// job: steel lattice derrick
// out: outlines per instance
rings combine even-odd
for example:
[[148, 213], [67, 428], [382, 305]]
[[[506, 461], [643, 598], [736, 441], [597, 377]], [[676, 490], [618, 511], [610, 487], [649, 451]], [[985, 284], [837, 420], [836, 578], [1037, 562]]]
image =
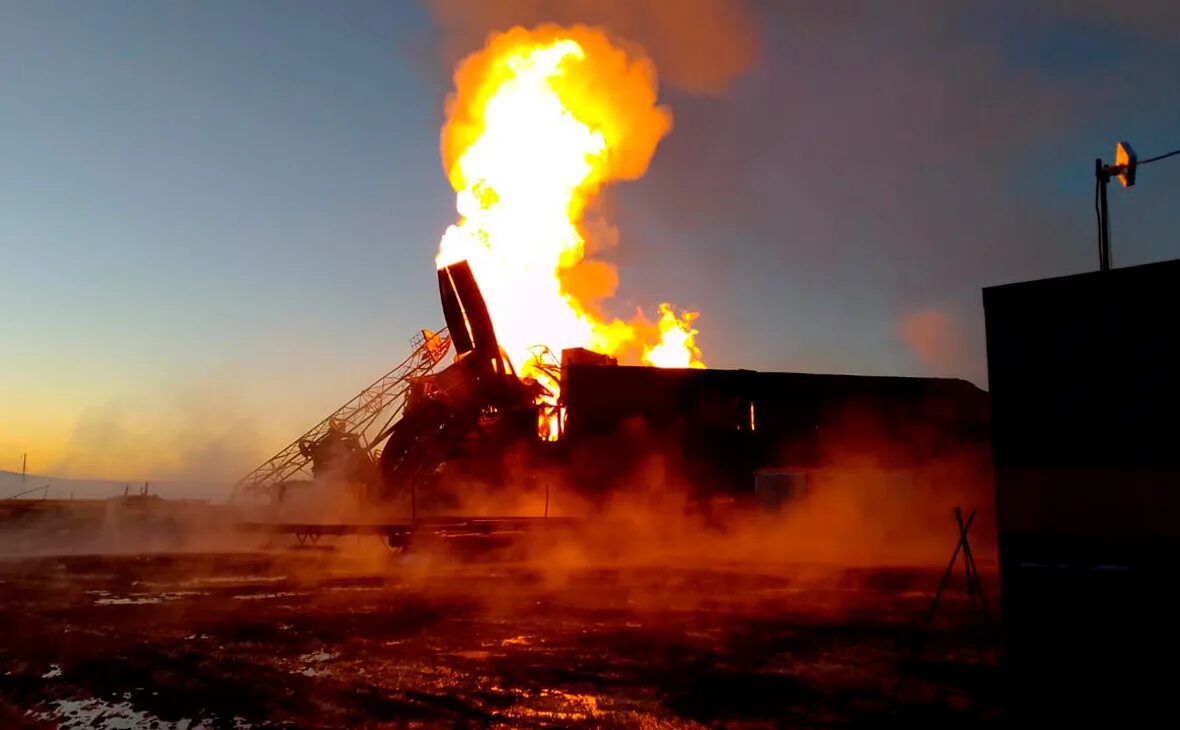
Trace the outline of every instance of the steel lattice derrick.
[[235, 486], [231, 501], [245, 495], [270, 497], [279, 485], [296, 477], [311, 478], [311, 459], [300, 444], [318, 442], [332, 429], [340, 433], [358, 436], [363, 450], [371, 451], [388, 435], [389, 427], [401, 416], [413, 380], [432, 372], [446, 356], [452, 344], [445, 327], [438, 334], [422, 330], [411, 339], [412, 352], [401, 364], [378, 379], [268, 460], [243, 477]]

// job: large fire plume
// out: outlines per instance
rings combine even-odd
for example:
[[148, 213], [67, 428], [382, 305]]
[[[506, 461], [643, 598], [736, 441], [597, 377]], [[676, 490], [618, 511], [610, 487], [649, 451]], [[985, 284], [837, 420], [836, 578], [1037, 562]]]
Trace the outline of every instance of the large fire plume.
[[639, 312], [630, 320], [609, 317], [603, 307], [618, 285], [615, 266], [595, 256], [616, 236], [613, 227], [588, 211], [604, 184], [642, 177], [661, 138], [671, 130], [671, 112], [658, 104], [655, 66], [640, 53], [615, 46], [603, 32], [593, 28], [544, 26], [533, 29], [516, 28], [491, 37], [483, 49], [463, 59], [455, 74], [455, 89], [447, 104], [447, 120], [440, 137], [443, 166], [457, 194], [458, 223], [449, 227], [441, 239], [437, 262], [440, 267], [466, 258], [484, 294], [500, 343], [519, 374], [530, 375], [537, 344], [556, 352], [578, 346], [617, 356], [621, 361], [668, 367], [703, 367], [693, 324], [696, 314], [661, 304], [654, 322]]

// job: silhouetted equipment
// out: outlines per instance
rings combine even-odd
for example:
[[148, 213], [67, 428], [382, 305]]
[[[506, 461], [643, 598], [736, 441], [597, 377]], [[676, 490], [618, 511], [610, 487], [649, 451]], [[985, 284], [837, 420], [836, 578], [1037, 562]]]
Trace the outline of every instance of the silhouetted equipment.
[[951, 580], [955, 566], [961, 558], [963, 564], [966, 590], [968, 597], [970, 614], [975, 630], [987, 629], [990, 625], [991, 619], [989, 607], [968, 537], [968, 534], [976, 516], [976, 510], [972, 510], [964, 522], [961, 508], [955, 507], [954, 514], [958, 532], [958, 537], [950, 559], [933, 597], [923, 624], [927, 630], [932, 626], [939, 603]]
[[1104, 163], [1100, 157], [1095, 160], [1095, 202], [1098, 224], [1098, 239], [1100, 270], [1105, 271], [1112, 267], [1110, 244], [1110, 227], [1107, 197], [1107, 187], [1112, 177], [1117, 178], [1125, 189], [1136, 185], [1138, 167], [1180, 155], [1180, 150], [1176, 150], [1146, 159], [1140, 161], [1134, 150], [1128, 142], [1122, 141], [1116, 144], [1115, 162], [1109, 165]]
[[41, 500], [47, 500], [50, 487], [49, 483], [44, 485], [24, 490], [4, 498], [6, 500], [16, 500], [24, 498], [25, 496], [39, 491], [42, 492]]
[[1143, 726], [1150, 710], [1171, 699], [1174, 673], [1158, 668], [1180, 649], [1174, 603], [1180, 532], [1180, 328], [1180, 260], [984, 289], [992, 412], [992, 437], [1003, 588], [1002, 604], [1007, 656], [1025, 710], [1050, 715], [1068, 711], [1093, 719], [1098, 712], [1126, 727]]
[[795, 501], [806, 497], [810, 491], [808, 481], [809, 472], [798, 469], [760, 468], [754, 472], [754, 497], [763, 511], [772, 513], [778, 512]]
[[525, 532], [566, 531], [578, 528], [580, 521], [572, 518], [551, 517], [539, 516], [486, 517], [452, 516], [417, 517], [411, 521], [388, 523], [356, 523], [348, 524], [247, 522], [237, 525], [242, 531], [274, 535], [294, 535], [299, 546], [315, 546], [323, 536], [350, 536], [371, 535], [381, 537], [391, 549], [406, 548], [418, 540], [466, 540], [479, 543], [486, 548], [489, 542], [509, 543]]
[[561, 367], [563, 371], [574, 365], [583, 365], [614, 366], [618, 364], [617, 359], [608, 355], [603, 354], [584, 348], [570, 348], [562, 351]]
[[445, 320], [451, 333], [457, 355], [462, 356], [475, 351], [486, 361], [503, 361], [487, 307], [473, 274], [465, 260], [438, 270], [440, 296]]
[[300, 438], [299, 447], [301, 455], [310, 460], [313, 477], [355, 483], [372, 483], [375, 478], [375, 466], [367, 448], [362, 443], [360, 433], [349, 432], [345, 424], [335, 418], [329, 421], [328, 431], [316, 439]]
[[[388, 435], [390, 426], [403, 413], [414, 380], [434, 370], [450, 350], [450, 339], [445, 329], [437, 334], [424, 329], [411, 340], [412, 352], [401, 364], [377, 380], [275, 455], [241, 479], [235, 486], [234, 496], [260, 496], [280, 501], [287, 485], [306, 481], [328, 472], [328, 462], [347, 465], [342, 471], [345, 476], [374, 472], [372, 453]], [[316, 455], [324, 459], [316, 466]]]
[[514, 445], [529, 445], [536, 441], [538, 411], [537, 400], [543, 389], [536, 382], [518, 379], [510, 362], [500, 350], [487, 307], [467, 262], [460, 262], [438, 270], [440, 294], [445, 317], [457, 354], [457, 361], [440, 372], [414, 379], [403, 417], [392, 426], [380, 458], [382, 499], [390, 500], [409, 495], [412, 512], [416, 515], [418, 497], [424, 492], [427, 499], [446, 499], [447, 495], [437, 491], [438, 478], [449, 464], [453, 474], [494, 481], [502, 470], [504, 454]]
[[1128, 142], [1119, 142], [1116, 147], [1116, 163], [1107, 166], [1100, 157], [1095, 160], [1096, 192], [1096, 200], [1099, 234], [1099, 256], [1100, 270], [1107, 271], [1112, 267], [1110, 247], [1110, 228], [1107, 195], [1107, 187], [1112, 177], [1117, 177], [1124, 187], [1131, 187], [1135, 183], [1137, 168], [1137, 157]]
[[[980, 663], [984, 661], [984, 648], [994, 648], [994, 639], [992, 617], [968, 535], [976, 519], [976, 510], [972, 509], [965, 521], [960, 507], [955, 507], [954, 514], [957, 530], [957, 540], [946, 568], [939, 582], [922, 624], [922, 632], [914, 636], [910, 651], [910, 664], [917, 663], [923, 643], [933, 626], [940, 602], [951, 581], [956, 564], [962, 559], [965, 581], [965, 588], [968, 598], [971, 625], [977, 642], [976, 648]], [[902, 673], [895, 691], [896, 699], [908, 675]]]
[[[239, 482], [234, 494], [261, 494], [281, 501], [287, 487], [319, 478], [362, 485], [376, 502], [419, 493], [412, 487], [432, 484], [448, 463], [456, 472], [495, 480], [505, 452], [514, 444], [530, 444], [536, 434], [538, 414], [537, 397], [545, 391], [536, 381], [519, 379], [499, 347], [488, 310], [468, 263], [461, 262], [438, 270], [440, 296], [448, 328], [437, 334], [425, 330], [412, 341], [415, 350], [407, 359]], [[457, 356], [450, 366], [435, 372], [453, 344]]]
[[832, 465], [836, 450], [843, 461], [866, 463], [897, 472], [912, 471], [969, 447], [986, 454], [989, 418], [987, 394], [965, 380], [758, 372], [746, 370], [687, 369], [571, 364], [564, 368], [562, 398], [567, 413], [563, 449], [574, 480], [587, 491], [606, 491], [656, 454], [675, 479], [703, 495], [719, 492], [754, 496], [756, 472], [770, 468], [809, 472]]
[[[690, 486], [695, 496], [738, 495], [755, 500], [757, 473], [763, 474], [764, 498], [781, 469], [790, 472], [791, 489], [774, 487], [781, 503], [808, 485], [809, 473], [832, 461], [827, 449], [838, 443], [845, 458], [867, 460], [895, 474], [912, 473], [966, 447], [986, 454], [988, 415], [987, 394], [965, 381], [927, 378], [899, 378], [619, 366], [615, 358], [581, 348], [562, 351], [560, 363], [546, 347], [533, 348], [532, 377], [520, 378], [500, 348], [491, 317], [468, 263], [458, 262], [437, 271], [443, 313], [456, 357], [446, 368], [435, 370], [447, 348], [437, 336], [424, 334], [414, 356], [242, 481], [243, 488], [274, 488], [278, 497], [297, 469], [319, 479], [363, 484], [370, 500], [408, 508], [412, 518], [419, 517], [419, 507], [451, 507], [460, 495], [451, 492], [477, 482], [489, 488], [520, 485], [543, 473], [561, 473], [561, 485], [594, 497], [626, 486], [644, 463], [658, 457], [671, 483]], [[388, 424], [368, 438], [378, 413]], [[513, 474], [506, 474], [507, 457], [512, 456]]]

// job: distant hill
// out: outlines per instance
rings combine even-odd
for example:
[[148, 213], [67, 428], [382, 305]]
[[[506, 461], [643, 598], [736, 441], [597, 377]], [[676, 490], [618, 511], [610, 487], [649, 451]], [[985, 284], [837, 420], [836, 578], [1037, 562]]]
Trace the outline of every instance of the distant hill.
[[[138, 493], [144, 483], [115, 480], [78, 479], [29, 474], [22, 479], [21, 473], [0, 470], [0, 499], [8, 498], [22, 491], [48, 486], [48, 498], [57, 499], [101, 499], [122, 495], [126, 489], [130, 493]], [[190, 481], [161, 481], [148, 483], [149, 493], [172, 499], [202, 499], [218, 502], [226, 502], [232, 491], [232, 484]], [[40, 498], [43, 493], [39, 490], [28, 495], [27, 498]]]

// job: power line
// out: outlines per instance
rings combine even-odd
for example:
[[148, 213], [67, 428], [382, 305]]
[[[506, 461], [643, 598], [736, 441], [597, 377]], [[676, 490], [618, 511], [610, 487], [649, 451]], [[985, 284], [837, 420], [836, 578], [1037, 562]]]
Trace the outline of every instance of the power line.
[[1141, 165], [1146, 164], [1165, 159], [1173, 156], [1180, 155], [1180, 149], [1178, 149], [1152, 158], [1141, 160], [1136, 164]]

